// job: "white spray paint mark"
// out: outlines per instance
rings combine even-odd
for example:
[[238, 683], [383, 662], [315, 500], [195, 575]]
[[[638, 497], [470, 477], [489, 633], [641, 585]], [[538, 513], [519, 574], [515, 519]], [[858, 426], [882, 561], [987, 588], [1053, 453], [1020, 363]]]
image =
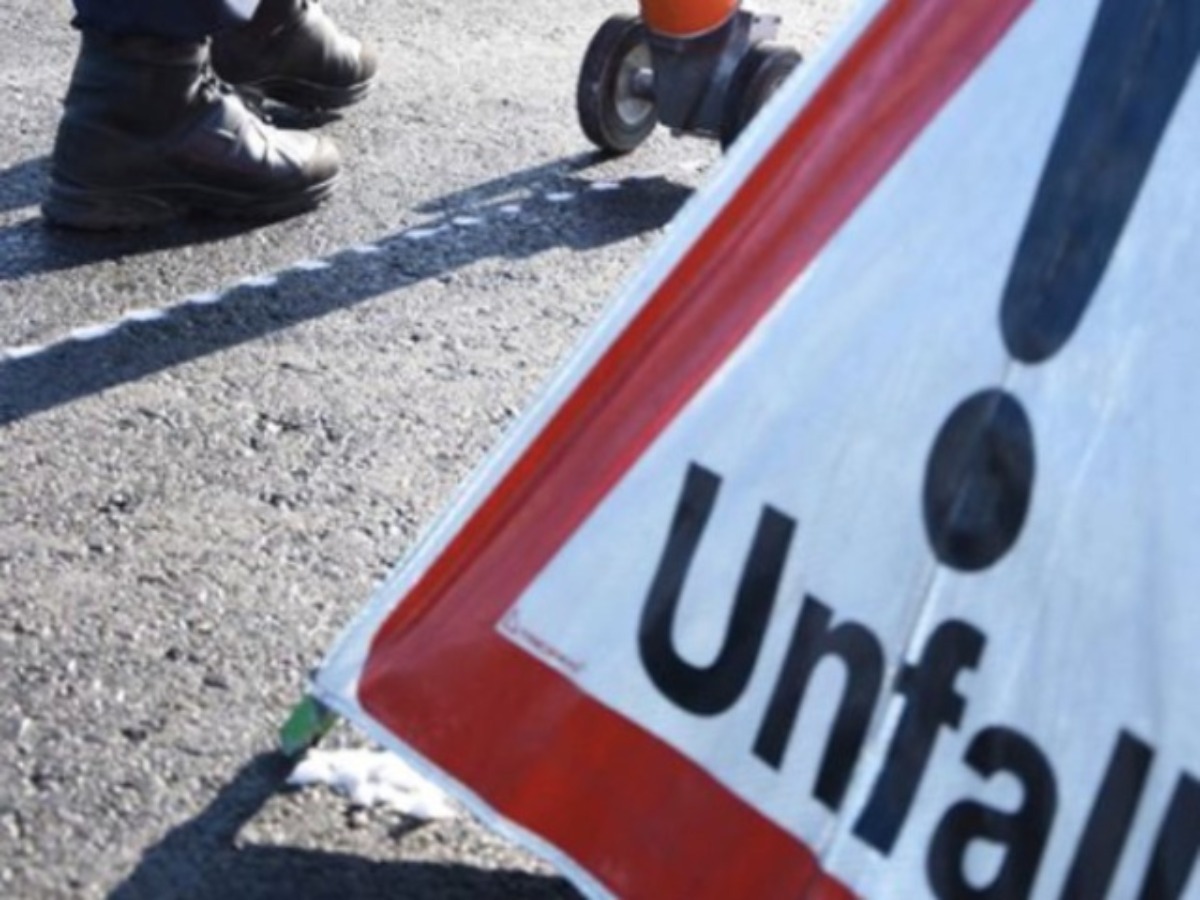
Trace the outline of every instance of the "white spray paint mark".
[[[31, 344], [0, 349], [0, 359], [11, 360], [27, 359], [41, 354], [66, 341], [94, 341], [112, 334], [126, 323], [159, 321], [169, 316], [170, 308], [132, 310], [114, 322], [78, 328], [63, 337], [46, 344]], [[230, 291], [240, 288], [259, 289], [273, 287], [279, 283], [279, 272], [244, 278], [227, 290], [196, 293], [181, 299], [179, 306], [208, 306], [218, 304], [227, 298]], [[451, 230], [452, 226], [471, 227], [483, 224], [486, 220], [478, 216], [463, 214], [451, 218], [450, 224], [413, 228], [403, 233], [405, 240], [424, 241], [441, 235]], [[324, 259], [305, 259], [292, 264], [281, 271], [293, 270], [307, 272], [323, 271], [332, 267], [332, 263]], [[546, 201], [557, 204], [569, 202], [577, 198], [577, 193], [566, 191], [552, 191], [543, 195]], [[384, 252], [379, 244], [361, 244], [349, 248], [349, 252], [359, 255], [372, 255]], [[620, 190], [622, 183], [609, 181], [597, 181], [588, 186], [586, 190], [599, 192]], [[525, 212], [522, 204], [513, 202], [500, 206], [497, 211], [510, 219]], [[649, 180], [662, 177], [661, 171], [629, 175], [624, 182]], [[680, 164], [686, 168], [693, 167], [697, 170], [707, 164], [703, 159]]]
[[48, 349], [48, 345], [31, 345], [33, 344], [8, 348], [4, 353], [4, 358], [11, 360], [18, 360], [36, 356]]
[[419, 241], [425, 240], [439, 235], [447, 230], [448, 226], [444, 225], [440, 226], [425, 228], [415, 228], [408, 231], [403, 235], [407, 240]]
[[640, 173], [635, 173], [625, 177], [626, 178], [622, 180], [626, 183], [633, 183], [657, 180], [664, 177], [664, 172], [661, 170], [651, 170]]
[[108, 323], [99, 325], [85, 326], [74, 330], [68, 335], [68, 340], [80, 342], [87, 342], [97, 340], [107, 336], [113, 332], [119, 327], [119, 323]]
[[244, 279], [237, 284], [237, 287], [245, 288], [258, 289], [272, 287], [278, 283], [278, 274], [264, 274], [266, 275], [255, 276]]
[[167, 310], [146, 308], [147, 309], [138, 309], [127, 312], [122, 316], [122, 321], [129, 323], [145, 323], [157, 321], [166, 318], [168, 314]]
[[332, 264], [326, 260], [316, 259], [303, 260], [293, 265], [291, 269], [304, 272], [313, 272], [326, 270], [331, 268]]

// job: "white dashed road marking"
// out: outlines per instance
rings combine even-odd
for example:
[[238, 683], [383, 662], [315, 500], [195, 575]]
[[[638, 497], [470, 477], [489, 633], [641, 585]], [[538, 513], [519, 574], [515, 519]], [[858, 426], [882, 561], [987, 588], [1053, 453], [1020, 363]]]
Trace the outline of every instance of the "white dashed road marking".
[[[208, 306], [220, 303], [236, 291], [264, 289], [276, 286], [282, 273], [289, 271], [316, 272], [331, 268], [334, 264], [327, 259], [305, 259], [281, 268], [278, 272], [246, 277], [222, 291], [203, 292], [187, 296], [177, 303], [159, 308], [144, 308], [128, 311], [115, 321], [76, 328], [64, 336], [46, 343], [14, 346], [0, 349], [0, 361], [15, 361], [35, 357], [62, 343], [95, 341], [111, 335], [125, 325], [158, 321], [169, 317], [173, 310], [191, 306]], [[487, 219], [479, 215], [463, 213], [450, 217], [449, 223], [410, 228], [398, 236], [409, 241], [425, 241], [451, 232], [454, 226], [462, 228], [478, 227], [487, 223]], [[552, 204], [565, 204], [578, 198], [581, 193], [570, 191], [549, 191], [542, 196]], [[351, 246], [347, 252], [362, 256], [384, 253], [384, 248], [375, 242]], [[497, 208], [498, 214], [510, 220], [526, 212], [521, 203], [507, 203]], [[596, 181], [586, 187], [586, 192], [604, 192], [620, 190], [622, 182]], [[646, 180], [657, 176], [651, 174], [629, 176], [625, 181]]]

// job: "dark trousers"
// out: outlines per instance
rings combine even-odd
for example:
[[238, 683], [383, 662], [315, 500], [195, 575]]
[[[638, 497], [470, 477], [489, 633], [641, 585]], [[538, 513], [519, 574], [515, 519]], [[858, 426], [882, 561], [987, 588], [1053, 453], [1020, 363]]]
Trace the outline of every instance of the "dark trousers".
[[76, 24], [82, 28], [93, 29], [115, 35], [148, 35], [186, 40], [200, 40], [222, 29], [249, 21], [260, 0], [74, 0], [77, 14]]

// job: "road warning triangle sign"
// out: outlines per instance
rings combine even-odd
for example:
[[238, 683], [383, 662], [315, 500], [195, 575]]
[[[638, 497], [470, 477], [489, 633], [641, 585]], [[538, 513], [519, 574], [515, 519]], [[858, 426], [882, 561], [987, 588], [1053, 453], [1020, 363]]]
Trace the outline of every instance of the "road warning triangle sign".
[[332, 650], [313, 687], [318, 698], [453, 786], [482, 815], [549, 854], [591, 895], [655, 897], [1200, 897], [1200, 723], [1191, 706], [1200, 677], [1200, 484], [1190, 469], [1200, 454], [1200, 174], [1199, 13], [1188, 0], [875, 0], [816, 65], [778, 95], [638, 280], [618, 300], [535, 406]]

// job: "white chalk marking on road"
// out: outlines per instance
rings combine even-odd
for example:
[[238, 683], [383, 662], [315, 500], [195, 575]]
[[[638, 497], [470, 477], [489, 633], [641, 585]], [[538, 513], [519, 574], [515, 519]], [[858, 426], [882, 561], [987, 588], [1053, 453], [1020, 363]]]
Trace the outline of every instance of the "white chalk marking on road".
[[121, 321], [127, 323], [145, 323], [157, 321], [166, 318], [168, 314], [168, 310], [159, 308], [145, 308], [129, 311], [123, 315]]
[[80, 327], [72, 331], [68, 336], [68, 340], [79, 342], [87, 342], [97, 340], [107, 336], [116, 330], [120, 326], [120, 322], [103, 324]]
[[12, 347], [5, 350], [3, 354], [4, 358], [10, 360], [18, 360], [36, 356], [44, 352], [48, 349], [47, 345], [32, 345], [27, 345]]
[[273, 273], [246, 278], [239, 282], [235, 287], [256, 289], [272, 287], [278, 283], [279, 276]]
[[414, 228], [404, 233], [404, 237], [409, 240], [416, 241], [422, 241], [439, 235], [445, 232], [449, 226], [442, 225], [440, 226], [421, 228]]
[[312, 272], [321, 271], [329, 269], [332, 265], [329, 261], [321, 259], [310, 259], [308, 260], [303, 260], [292, 265], [291, 270], [306, 272]]
[[[62, 343], [95, 341], [113, 334], [129, 323], [147, 323], [167, 319], [173, 310], [189, 306], [212, 306], [226, 300], [231, 292], [240, 288], [259, 289], [277, 286], [281, 273], [288, 271], [316, 272], [332, 268], [333, 263], [325, 259], [306, 259], [294, 263], [274, 273], [246, 277], [225, 290], [202, 292], [186, 296], [174, 307], [146, 308], [129, 311], [113, 322], [77, 328], [66, 335], [44, 344], [21, 345], [0, 349], [0, 360], [13, 361], [35, 357]], [[479, 216], [461, 214], [450, 219], [451, 223], [409, 229], [400, 236], [411, 241], [425, 241], [451, 231], [453, 226], [472, 227], [484, 224], [486, 219]], [[559, 204], [577, 199], [579, 194], [567, 191], [551, 191], [543, 195], [548, 202]], [[352, 254], [367, 256], [385, 252], [380, 244], [359, 244], [348, 249]], [[514, 218], [526, 212], [523, 204], [514, 202], [501, 205], [497, 211], [505, 217]], [[599, 192], [614, 191], [622, 188], [622, 182], [597, 181], [590, 184], [585, 190]], [[662, 177], [662, 173], [657, 171], [628, 175], [623, 182], [642, 181]]]

